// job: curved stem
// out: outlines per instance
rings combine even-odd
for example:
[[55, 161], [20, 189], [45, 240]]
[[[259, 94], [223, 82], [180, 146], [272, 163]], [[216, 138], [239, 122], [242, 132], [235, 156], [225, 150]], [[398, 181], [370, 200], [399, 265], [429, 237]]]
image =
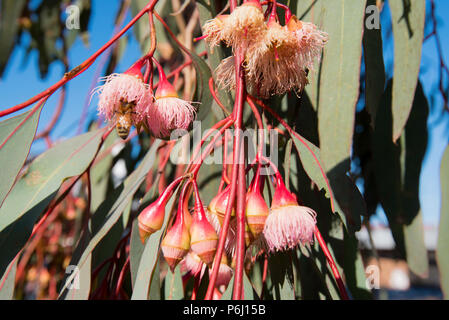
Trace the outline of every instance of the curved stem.
[[218, 139], [218, 138], [222, 137], [224, 131], [230, 127], [233, 123], [233, 121], [229, 120], [220, 130], [214, 137], [205, 150], [201, 155], [199, 162], [193, 170], [193, 174], [195, 179], [197, 175], [205, 158], [209, 155], [212, 150], [214, 149], [215, 143]]
[[286, 128], [289, 133], [297, 138], [306, 148], [312, 155], [320, 170], [327, 187], [329, 191], [330, 195], [331, 208], [333, 212], [335, 212], [334, 199], [332, 190], [328, 179], [323, 167], [318, 159], [316, 155], [313, 151], [307, 144], [302, 137], [291, 128], [274, 110], [265, 104], [260, 100], [248, 94], [247, 98], [248, 102], [250, 100], [254, 101], [265, 110], [266, 110], [273, 116]]
[[143, 15], [152, 10], [156, 4], [158, 0], [151, 0], [146, 7], [139, 12], [120, 32], [111, 39], [96, 52], [84, 62], [67, 73], [65, 73], [64, 77], [52, 86], [33, 97], [25, 102], [8, 109], [0, 111], [0, 117], [5, 116], [23, 109], [32, 104], [42, 99], [51, 95], [62, 86], [88, 69], [99, 56], [113, 44], [136, 23]]
[[334, 260], [317, 226], [315, 226], [315, 228], [314, 232], [319, 244], [323, 251], [325, 255], [327, 261], [331, 269], [337, 283], [340, 293], [341, 296], [343, 300], [349, 300], [349, 298], [346, 289], [339, 272]]

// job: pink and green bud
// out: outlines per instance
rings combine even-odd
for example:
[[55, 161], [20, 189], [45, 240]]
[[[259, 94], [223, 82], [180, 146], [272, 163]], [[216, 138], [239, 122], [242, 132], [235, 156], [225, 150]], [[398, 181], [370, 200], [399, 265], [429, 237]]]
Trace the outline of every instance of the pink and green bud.
[[192, 251], [198, 255], [205, 264], [209, 266], [212, 264], [217, 247], [218, 243], [218, 236], [215, 230], [212, 225], [208, 222], [203, 206], [202, 202], [199, 196], [198, 189], [196, 184], [194, 181], [195, 195], [195, 209], [192, 222], [190, 229], [191, 241], [191, 247]]
[[181, 219], [177, 220], [167, 233], [162, 242], [161, 247], [164, 257], [168, 264], [172, 272], [178, 264], [184, 257], [188, 252], [190, 248], [190, 236], [189, 231], [184, 223], [181, 222]]

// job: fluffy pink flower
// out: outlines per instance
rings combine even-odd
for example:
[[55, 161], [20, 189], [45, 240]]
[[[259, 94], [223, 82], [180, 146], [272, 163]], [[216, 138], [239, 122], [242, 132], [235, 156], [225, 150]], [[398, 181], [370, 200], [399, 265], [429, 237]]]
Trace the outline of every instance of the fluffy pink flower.
[[305, 67], [302, 63], [299, 55], [300, 49], [297, 39], [292, 32], [281, 26], [277, 22], [273, 21], [269, 23], [268, 31], [259, 39], [261, 40], [253, 43], [247, 52], [245, 63], [245, 68], [247, 72], [247, 78], [253, 83], [254, 89], [260, 97], [268, 98], [271, 95], [281, 95], [289, 91], [294, 90], [298, 92], [302, 91], [308, 82]]
[[316, 215], [315, 211], [308, 207], [300, 206], [290, 192], [286, 188], [282, 181], [279, 181], [274, 195], [270, 214], [266, 221], [263, 233], [270, 251], [281, 251], [293, 248], [299, 244], [307, 244], [313, 242], [313, 238], [316, 221]]
[[207, 21], [206, 22], [203, 27], [203, 31], [204, 37], [203, 37], [208, 45], [211, 47], [211, 52], [213, 52], [213, 47], [219, 45], [220, 42], [224, 40], [223, 32], [224, 24], [225, 20], [230, 16], [228, 15], [220, 15], [215, 18]]
[[146, 110], [152, 106], [153, 98], [151, 93], [148, 88], [148, 85], [144, 83], [142, 78], [138, 74], [122, 73], [120, 74], [112, 74], [102, 79], [106, 82], [101, 86], [97, 88], [94, 92], [99, 94], [98, 110], [99, 114], [103, 115], [109, 121], [113, 119], [121, 103], [132, 103], [134, 107], [133, 108], [132, 119], [135, 125], [142, 120]]
[[194, 119], [196, 111], [194, 106], [188, 102], [179, 98], [173, 97], [161, 97], [155, 101], [153, 108], [149, 111], [147, 119], [147, 124], [153, 135], [158, 138], [167, 138], [170, 136], [171, 132], [177, 129], [188, 130]]
[[171, 132], [178, 129], [185, 130], [189, 129], [196, 115], [196, 108], [191, 103], [179, 98], [175, 89], [167, 80], [161, 66], [158, 64], [160, 80], [155, 96], [156, 100], [152, 108], [148, 109], [146, 116], [146, 122], [147, 126], [155, 137], [165, 139], [170, 137]]
[[328, 40], [328, 34], [318, 29], [317, 26], [312, 23], [298, 20], [296, 16], [293, 15], [286, 25], [287, 29], [296, 37], [300, 49], [298, 53], [300, 61], [300, 64], [304, 66], [310, 70], [313, 70], [315, 62], [320, 61], [322, 51]]
[[201, 271], [203, 267], [205, 267], [200, 257], [192, 251], [190, 250], [180, 263], [180, 269], [183, 275], [184, 274], [189, 274], [193, 276], [197, 276]]
[[[219, 288], [223, 286], [226, 287], [229, 283], [233, 275], [233, 270], [228, 264], [228, 260], [224, 254], [220, 263], [220, 264], [218, 273], [215, 284], [216, 287]], [[212, 269], [211, 267], [210, 271], [210, 273]]]
[[239, 48], [246, 49], [249, 43], [259, 36], [262, 32], [266, 30], [265, 18], [259, 0], [250, 0], [237, 7], [224, 21], [223, 28], [221, 32], [222, 40], [224, 40], [228, 46], [230, 46], [235, 50]]

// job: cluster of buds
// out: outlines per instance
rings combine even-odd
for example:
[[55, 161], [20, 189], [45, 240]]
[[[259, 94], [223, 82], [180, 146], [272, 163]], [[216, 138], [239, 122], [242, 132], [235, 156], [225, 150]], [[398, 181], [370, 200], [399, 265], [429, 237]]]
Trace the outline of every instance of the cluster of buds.
[[[320, 60], [322, 50], [328, 39], [327, 33], [320, 31], [313, 23], [301, 21], [286, 8], [285, 21], [284, 27], [279, 23], [276, 13], [277, 3], [273, 1], [271, 13], [266, 21], [262, 7], [258, 0], [248, 0], [238, 7], [229, 15], [221, 15], [212, 20], [207, 21], [203, 27], [205, 41], [212, 47], [222, 42], [231, 47], [234, 52], [240, 51], [245, 54], [244, 68], [248, 89], [260, 97], [267, 98], [272, 95], [281, 95], [290, 91], [301, 92], [308, 83], [308, 72], [312, 70], [316, 61]], [[232, 56], [221, 62], [216, 71], [217, 82], [222, 88], [230, 90], [234, 89], [236, 84], [235, 77], [235, 66], [234, 57]]]
[[[185, 269], [192, 274], [197, 274], [201, 269], [203, 264], [210, 267], [213, 261], [217, 247], [218, 241], [218, 236], [214, 228], [208, 221], [197, 187], [196, 182], [192, 182], [194, 187], [195, 195], [195, 203], [192, 217], [188, 208], [188, 197], [185, 192], [188, 187], [190, 182], [185, 185], [178, 204], [178, 208], [175, 221], [168, 230], [162, 242], [161, 247], [163, 255], [172, 271], [181, 261], [185, 260], [183, 264]], [[172, 195], [172, 188], [168, 188], [158, 199], [143, 210], [138, 217], [140, 237], [143, 243], [153, 233], [162, 228], [165, 215], [165, 208], [168, 200]]]
[[[287, 189], [279, 172], [276, 170], [275, 181], [275, 192], [269, 208], [263, 196], [263, 178], [260, 174], [260, 166], [259, 166], [246, 194], [245, 217], [245, 243], [248, 250], [247, 259], [255, 258], [251, 255], [263, 252], [272, 252], [288, 250], [293, 248], [300, 244], [306, 245], [313, 242], [316, 223], [316, 214], [314, 210], [308, 207], [299, 205], [294, 194]], [[220, 233], [229, 199], [230, 193], [230, 185], [214, 197], [207, 208], [207, 218], [218, 234]], [[234, 257], [236, 242], [237, 225], [234, 208], [232, 207], [230, 227], [227, 234], [225, 245], [227, 254]]]
[[154, 95], [148, 83], [145, 83], [141, 70], [144, 64], [144, 60], [137, 61], [133, 66], [123, 73], [110, 75], [104, 79], [104, 84], [94, 91], [99, 94], [98, 110], [100, 115], [104, 116], [106, 120], [113, 122], [116, 127], [118, 135], [123, 139], [127, 139], [132, 125], [136, 127], [139, 132], [142, 127], [148, 132], [157, 138], [164, 139], [169, 139], [173, 130], [189, 130], [195, 117], [196, 109], [191, 103], [179, 98], [175, 88], [168, 80], [161, 65], [153, 58], [153, 60], [157, 66], [159, 71], [159, 81], [157, 89]]

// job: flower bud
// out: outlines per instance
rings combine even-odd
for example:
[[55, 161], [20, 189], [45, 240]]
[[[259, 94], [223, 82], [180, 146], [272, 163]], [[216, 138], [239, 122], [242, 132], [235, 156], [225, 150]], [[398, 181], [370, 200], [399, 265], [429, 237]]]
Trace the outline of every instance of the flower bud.
[[296, 200], [290, 192], [286, 188], [282, 180], [278, 176], [278, 182], [271, 206], [270, 213], [266, 221], [263, 233], [270, 251], [276, 251], [290, 249], [301, 243], [306, 244], [313, 242], [313, 236], [316, 223], [316, 212], [310, 208], [303, 206], [299, 206]]
[[220, 193], [213, 198], [206, 209], [206, 215], [208, 220], [212, 225], [217, 233], [217, 235], [220, 231], [223, 221], [223, 217], [222, 215], [217, 213], [216, 209], [216, 205], [217, 201], [220, 196]]
[[204, 265], [200, 257], [195, 253], [191, 250], [187, 253], [187, 254], [182, 260], [180, 264], [181, 271], [185, 276], [185, 274], [189, 274], [194, 277], [198, 275], [201, 271]]
[[206, 265], [210, 266], [213, 261], [214, 256], [217, 248], [218, 240], [218, 236], [214, 228], [208, 221], [201, 201], [196, 183], [194, 183], [195, 193], [195, 209], [193, 218], [192, 223], [190, 228], [191, 240], [191, 247], [192, 251], [196, 253]]
[[155, 96], [156, 100], [153, 107], [148, 110], [146, 121], [147, 126], [155, 137], [163, 139], [169, 139], [172, 131], [177, 130], [188, 130], [190, 127], [195, 117], [196, 111], [195, 107], [190, 103], [182, 99], [180, 99], [174, 87], [167, 79], [162, 67], [157, 63], [159, 71], [159, 84]]
[[165, 213], [165, 207], [167, 200], [166, 201], [162, 195], [154, 202], [148, 206], [139, 214], [138, 219], [139, 233], [142, 243], [153, 233], [161, 229], [164, 221]]
[[267, 218], [269, 214], [269, 209], [263, 197], [258, 190], [254, 190], [247, 194], [246, 209], [246, 217], [247, 223], [251, 232], [255, 238], [259, 236], [263, 231], [264, 226]]
[[208, 222], [206, 217], [199, 219], [197, 213], [193, 219], [192, 224], [190, 229], [191, 237], [191, 245], [192, 251], [196, 253], [206, 265], [210, 265], [213, 261], [214, 256], [217, 248], [218, 241], [218, 237], [212, 225]]
[[173, 272], [178, 263], [179, 263], [188, 252], [190, 248], [190, 237], [189, 232], [185, 224], [181, 222], [181, 219], [177, 220], [167, 233], [162, 242], [161, 247], [164, 257], [168, 264], [172, 272]]
[[227, 286], [229, 283], [231, 279], [233, 274], [233, 270], [228, 264], [228, 260], [225, 254], [223, 254], [222, 257], [219, 268], [218, 274], [216, 279], [215, 286], [218, 288], [222, 286]]
[[[223, 221], [230, 196], [231, 186], [229, 185], [220, 193], [218, 198], [215, 204], [215, 212], [220, 216], [221, 220], [222, 221]], [[231, 212], [231, 216], [235, 216], [235, 210], [234, 205]]]

